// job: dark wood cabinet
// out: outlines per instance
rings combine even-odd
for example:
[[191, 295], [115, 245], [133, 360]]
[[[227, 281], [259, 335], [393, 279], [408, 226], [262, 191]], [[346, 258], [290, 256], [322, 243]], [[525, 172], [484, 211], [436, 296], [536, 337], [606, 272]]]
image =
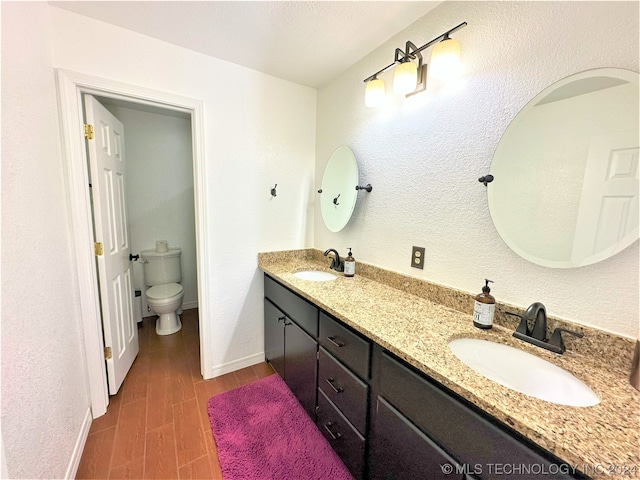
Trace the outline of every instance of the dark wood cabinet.
[[433, 480], [463, 480], [463, 468], [452, 458], [416, 427], [405, 417], [381, 397], [377, 397], [372, 414], [372, 427], [370, 439], [369, 471], [371, 479], [382, 480], [428, 479]]
[[265, 334], [265, 360], [269, 362], [277, 373], [282, 377], [310, 417], [315, 420], [316, 416], [317, 362], [318, 345], [317, 341], [318, 317], [318, 309], [313, 305], [305, 301], [270, 278], [265, 276], [264, 324]]
[[320, 312], [319, 329], [319, 342], [327, 351], [361, 378], [365, 380], [369, 378], [369, 367], [370, 361], [371, 341], [363, 337], [338, 321], [329, 316], [323, 312]]
[[[408, 422], [446, 455], [451, 462], [457, 462], [458, 468], [452, 471], [464, 473], [470, 478], [503, 480], [506, 471], [515, 471], [519, 480], [537, 480], [581, 478], [572, 476], [569, 466], [526, 439], [513, 430], [464, 400], [437, 382], [406, 364], [395, 356], [376, 345], [373, 356], [373, 387], [376, 398]], [[382, 441], [378, 436], [382, 431], [373, 427], [370, 444], [375, 445]], [[378, 408], [372, 413], [374, 426], [379, 424]], [[375, 451], [372, 447], [371, 463], [375, 464]], [[428, 455], [428, 449], [423, 448], [423, 455]]]
[[323, 391], [319, 388], [318, 393], [318, 412], [317, 423], [318, 427], [355, 479], [360, 479], [364, 478], [365, 472], [365, 437], [359, 433], [357, 429], [351, 424], [336, 405], [331, 402]]
[[319, 356], [318, 386], [332, 402], [362, 435], [366, 434], [367, 411], [368, 401], [368, 385], [357, 377], [346, 367], [320, 347]]
[[571, 470], [570, 466], [480, 409], [338, 320], [330, 316], [265, 274], [265, 358], [282, 377], [355, 478], [392, 479], [502, 480], [509, 469], [521, 480], [555, 480], [587, 477]]
[[285, 354], [284, 350], [285, 342], [284, 322], [286, 317], [272, 302], [265, 298], [264, 303], [264, 324], [265, 346], [265, 360], [270, 363], [273, 369], [284, 379]]
[[285, 369], [284, 380], [311, 418], [315, 419], [316, 413], [316, 387], [317, 383], [316, 376], [316, 358], [318, 346], [316, 341], [308, 335], [294, 322], [287, 319], [285, 325]]

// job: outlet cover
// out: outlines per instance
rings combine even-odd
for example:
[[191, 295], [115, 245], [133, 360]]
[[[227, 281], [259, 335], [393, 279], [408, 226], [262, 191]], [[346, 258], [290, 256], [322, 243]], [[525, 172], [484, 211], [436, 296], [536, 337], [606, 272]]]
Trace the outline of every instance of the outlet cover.
[[425, 253], [425, 247], [419, 247], [413, 246], [412, 251], [411, 266], [415, 268], [424, 269]]

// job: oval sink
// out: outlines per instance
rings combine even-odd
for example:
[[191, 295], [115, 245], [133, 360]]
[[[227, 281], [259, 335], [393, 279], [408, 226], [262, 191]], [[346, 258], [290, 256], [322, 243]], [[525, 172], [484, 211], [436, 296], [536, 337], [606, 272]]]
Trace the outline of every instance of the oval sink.
[[333, 280], [337, 278], [337, 276], [333, 274], [328, 272], [311, 270], [312, 271], [303, 271], [295, 272], [293, 275], [297, 278], [304, 280], [313, 281], [318, 281], [320, 282]]
[[561, 368], [536, 356], [515, 348], [502, 344], [483, 340], [466, 338], [449, 341], [449, 347], [458, 359], [478, 373], [506, 387], [536, 398], [562, 405], [585, 407], [597, 405], [601, 400], [588, 386], [568, 372]]

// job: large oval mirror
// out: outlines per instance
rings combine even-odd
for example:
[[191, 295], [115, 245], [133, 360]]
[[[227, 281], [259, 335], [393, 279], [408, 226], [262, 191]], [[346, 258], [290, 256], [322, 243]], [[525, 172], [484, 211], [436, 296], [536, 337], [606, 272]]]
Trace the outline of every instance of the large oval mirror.
[[322, 217], [327, 228], [332, 232], [337, 232], [343, 229], [348, 222], [355, 207], [358, 192], [355, 188], [358, 184], [358, 166], [352, 150], [347, 146], [341, 146], [336, 149], [331, 156], [325, 168], [322, 181], [320, 201]]
[[525, 259], [543, 266], [559, 268], [579, 267], [603, 260], [625, 249], [638, 239], [639, 74], [635, 72], [613, 68], [603, 68], [582, 72], [558, 81], [533, 98], [511, 122], [500, 141], [492, 160], [490, 172], [495, 178], [487, 187], [490, 213], [497, 230], [508, 246]]

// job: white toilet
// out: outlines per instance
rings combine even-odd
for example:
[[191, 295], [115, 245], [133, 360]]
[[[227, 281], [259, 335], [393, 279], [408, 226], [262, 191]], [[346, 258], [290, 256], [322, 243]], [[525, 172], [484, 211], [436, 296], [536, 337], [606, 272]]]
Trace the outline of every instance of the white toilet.
[[161, 335], [168, 335], [178, 332], [182, 325], [177, 311], [181, 308], [184, 292], [183, 287], [179, 283], [181, 279], [181, 250], [177, 248], [172, 248], [163, 253], [156, 250], [148, 250], [140, 252], [143, 262], [145, 284], [150, 287], [146, 292], [147, 303], [159, 317], [156, 323], [156, 334]]

